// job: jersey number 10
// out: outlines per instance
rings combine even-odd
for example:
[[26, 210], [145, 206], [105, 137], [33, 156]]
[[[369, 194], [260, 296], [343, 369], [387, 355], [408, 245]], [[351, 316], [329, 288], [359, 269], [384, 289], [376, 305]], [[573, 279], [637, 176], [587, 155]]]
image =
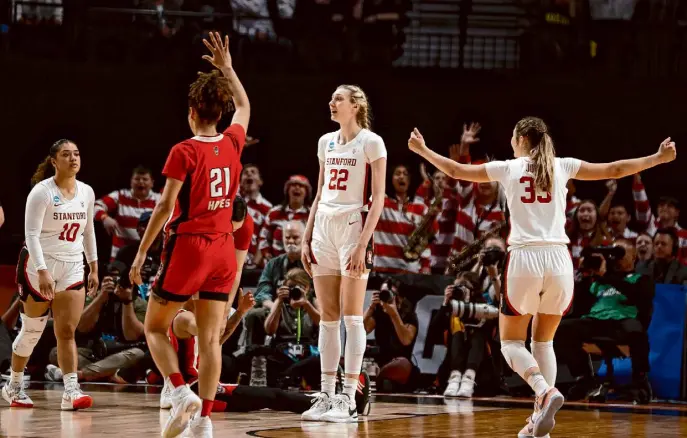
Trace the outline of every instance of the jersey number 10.
[[521, 196], [521, 202], [528, 204], [537, 202], [542, 203], [550, 203], [552, 199], [550, 191], [543, 195], [537, 195], [536, 187], [535, 185], [534, 178], [526, 176], [520, 178], [520, 183], [525, 185], [525, 190], [526, 196]]
[[75, 242], [77, 234], [80, 227], [80, 223], [65, 223], [62, 231], [59, 236], [59, 240], [65, 240], [69, 242]]
[[224, 197], [228, 195], [230, 191], [230, 170], [227, 166], [223, 168], [212, 168], [210, 171], [210, 197]]

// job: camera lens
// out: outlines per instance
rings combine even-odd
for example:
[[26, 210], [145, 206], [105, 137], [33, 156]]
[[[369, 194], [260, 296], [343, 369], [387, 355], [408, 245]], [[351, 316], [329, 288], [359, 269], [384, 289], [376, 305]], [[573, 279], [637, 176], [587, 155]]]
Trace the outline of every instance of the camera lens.
[[392, 292], [388, 289], [384, 289], [380, 291], [379, 295], [380, 301], [388, 303], [392, 302], [393, 296]]
[[297, 286], [296, 286], [289, 288], [289, 295], [290, 299], [296, 301], [300, 300], [303, 296], [303, 292], [301, 288]]

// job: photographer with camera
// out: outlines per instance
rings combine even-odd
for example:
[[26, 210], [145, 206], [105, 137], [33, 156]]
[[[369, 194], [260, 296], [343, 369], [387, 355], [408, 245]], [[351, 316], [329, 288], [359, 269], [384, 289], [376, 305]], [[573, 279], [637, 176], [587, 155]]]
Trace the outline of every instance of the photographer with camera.
[[583, 251], [580, 266], [583, 280], [577, 283], [573, 305], [576, 318], [564, 319], [561, 323], [555, 337], [555, 345], [557, 353], [568, 366], [572, 375], [578, 379], [568, 394], [569, 400], [578, 400], [586, 397], [589, 392], [598, 387], [588, 354], [583, 350], [583, 344], [601, 336], [611, 338], [619, 344], [625, 344], [629, 346], [632, 363], [633, 385], [641, 394], [639, 400], [646, 402], [651, 399], [651, 388], [648, 380], [649, 364], [649, 341], [647, 332], [653, 311], [654, 283], [650, 277], [634, 272], [636, 252], [633, 242], [626, 239], [618, 239], [613, 247], [589, 247]]
[[499, 237], [489, 237], [485, 242], [479, 256], [478, 262], [472, 267], [471, 271], [479, 274], [479, 282], [482, 286], [482, 290], [486, 303], [498, 307], [500, 300], [502, 282], [501, 277], [506, 255], [506, 244], [504, 240]]
[[444, 397], [460, 397], [471, 398], [474, 392], [476, 373], [485, 357], [487, 344], [495, 327], [494, 323], [498, 317], [498, 308], [485, 302], [485, 298], [482, 292], [480, 277], [476, 272], [464, 272], [459, 274], [454, 282], [445, 289], [443, 304], [430, 323], [428, 336], [447, 345], [447, 353], [438, 373], [441, 380], [445, 380], [450, 371], [447, 386], [444, 392]]
[[[147, 309], [146, 301], [141, 298], [129, 280], [128, 267], [119, 261], [113, 261], [107, 268], [107, 274], [102, 280], [100, 289], [94, 298], [86, 297], [86, 305], [76, 330], [77, 350], [79, 354], [77, 374], [80, 380], [89, 381], [112, 379], [118, 369], [133, 366], [144, 356], [146, 348], [143, 323]], [[50, 361], [53, 365], [48, 365], [45, 376], [49, 380], [58, 381], [62, 379], [62, 371], [53, 364], [57, 364], [57, 350], [53, 349], [50, 355]]]
[[377, 376], [377, 390], [381, 392], [410, 392], [415, 389], [413, 376], [419, 375], [419, 370], [412, 362], [412, 355], [418, 328], [418, 317], [411, 302], [400, 293], [401, 285], [397, 280], [388, 279], [382, 283], [379, 291], [373, 291], [371, 302], [364, 316], [364, 328], [369, 335], [374, 329], [376, 344], [379, 348], [379, 352], [375, 358], [380, 370]]
[[[134, 287], [138, 290], [138, 295], [144, 299], [148, 298], [151, 288], [160, 265], [163, 245], [163, 233], [159, 233], [149, 250], [145, 261], [141, 270], [142, 284]], [[127, 266], [131, 266], [138, 251], [139, 242], [137, 241], [121, 248], [117, 253], [115, 260], [120, 262]], [[139, 237], [142, 238], [145, 233], [149, 222], [152, 215], [152, 211], [146, 211], [140, 215], [136, 229]]]
[[270, 312], [265, 322], [265, 332], [270, 336], [274, 336], [277, 343], [286, 338], [295, 338], [298, 345], [301, 339], [308, 343], [312, 342], [317, 343], [317, 329], [320, 319], [320, 313], [316, 306], [316, 300], [311, 293], [309, 277], [305, 271], [297, 267], [287, 272], [283, 284], [277, 289], [277, 296]]

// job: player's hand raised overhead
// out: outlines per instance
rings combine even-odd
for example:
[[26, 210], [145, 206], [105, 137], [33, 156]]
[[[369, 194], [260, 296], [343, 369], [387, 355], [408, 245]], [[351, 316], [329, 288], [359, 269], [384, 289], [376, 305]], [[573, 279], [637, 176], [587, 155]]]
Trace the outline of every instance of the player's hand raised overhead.
[[410, 135], [408, 142], [408, 146], [410, 150], [418, 154], [420, 154], [427, 148], [423, 136], [417, 128], [414, 128]]
[[207, 55], [202, 56], [202, 59], [206, 60], [220, 70], [228, 69], [232, 69], [232, 59], [229, 50], [229, 38], [226, 34], [223, 42], [219, 32], [209, 32], [210, 43], [207, 39], [203, 39], [204, 44], [208, 48], [212, 55], [213, 56]]
[[672, 161], [676, 159], [676, 147], [675, 142], [671, 141], [670, 136], [660, 144], [659, 149], [657, 154], [659, 159], [660, 159], [661, 163], [667, 163]]

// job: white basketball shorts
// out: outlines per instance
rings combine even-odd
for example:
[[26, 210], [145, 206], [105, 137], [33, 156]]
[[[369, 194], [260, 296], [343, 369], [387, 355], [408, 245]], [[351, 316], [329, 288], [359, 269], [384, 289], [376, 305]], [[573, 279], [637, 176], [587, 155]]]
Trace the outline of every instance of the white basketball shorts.
[[[351, 254], [358, 243], [363, 229], [363, 217], [361, 212], [332, 216], [317, 212], [315, 219], [311, 244], [311, 251], [313, 276], [335, 275], [352, 277], [350, 272]], [[361, 276], [355, 278], [367, 279], [370, 271], [366, 270]]]
[[[61, 292], [67, 290], [78, 290], [84, 286], [85, 274], [83, 262], [65, 262], [54, 259], [48, 255], [44, 255], [45, 261], [48, 271], [51, 275], [55, 283], [55, 292]], [[46, 301], [40, 294], [38, 274], [26, 248], [21, 249], [17, 270], [17, 283], [20, 289], [21, 298], [25, 301], [30, 294], [35, 301], [42, 302]]]
[[572, 303], [574, 288], [574, 274], [571, 256], [566, 246], [560, 245], [547, 245], [545, 246], [528, 246], [511, 249], [508, 254], [504, 271], [504, 285], [501, 302], [501, 313], [511, 316], [540, 313], [544, 314], [563, 315], [569, 310]]

